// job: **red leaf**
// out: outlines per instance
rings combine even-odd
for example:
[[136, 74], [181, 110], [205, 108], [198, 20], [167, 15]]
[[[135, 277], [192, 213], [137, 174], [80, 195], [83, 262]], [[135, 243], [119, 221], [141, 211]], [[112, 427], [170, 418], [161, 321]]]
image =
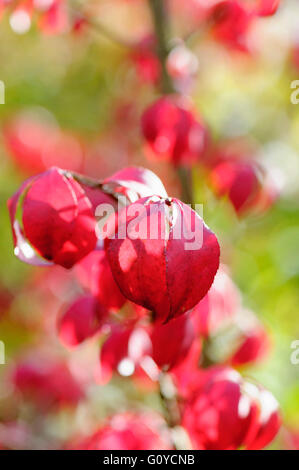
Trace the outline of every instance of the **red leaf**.
[[[113, 275], [123, 294], [130, 300], [154, 312], [156, 319], [161, 322], [165, 322], [185, 312], [193, 307], [202, 299], [211, 286], [219, 265], [219, 247], [216, 237], [205, 225], [200, 217], [190, 208], [177, 199], [166, 200], [161, 198], [147, 198], [127, 207], [119, 217], [118, 226], [118, 232], [115, 239], [107, 239], [106, 250]], [[122, 223], [125, 214], [126, 220]], [[150, 230], [154, 231], [151, 236]]]
[[77, 346], [85, 340], [93, 336], [100, 331], [108, 315], [108, 311], [92, 296], [84, 296], [75, 300], [61, 317], [58, 322], [58, 331], [60, 339], [65, 346], [72, 347]]

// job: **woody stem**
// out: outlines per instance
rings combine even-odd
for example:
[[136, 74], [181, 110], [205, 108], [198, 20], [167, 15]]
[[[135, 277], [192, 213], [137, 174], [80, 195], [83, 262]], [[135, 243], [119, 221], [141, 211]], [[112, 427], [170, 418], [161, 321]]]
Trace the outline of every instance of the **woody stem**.
[[[170, 51], [169, 44], [169, 21], [167, 11], [167, 2], [163, 0], [148, 0], [154, 26], [157, 44], [157, 53], [161, 66], [161, 90], [163, 94], [167, 95], [175, 92], [172, 81], [167, 69], [167, 58]], [[192, 177], [191, 169], [182, 166], [178, 168], [177, 173], [181, 183], [182, 191], [182, 200], [186, 203], [193, 204]]]

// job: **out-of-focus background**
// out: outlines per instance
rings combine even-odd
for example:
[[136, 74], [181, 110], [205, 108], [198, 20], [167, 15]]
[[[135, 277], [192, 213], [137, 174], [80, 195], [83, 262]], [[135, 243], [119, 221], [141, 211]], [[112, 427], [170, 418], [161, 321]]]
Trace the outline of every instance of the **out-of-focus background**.
[[[14, 255], [11, 232], [6, 202], [26, 177], [52, 165], [73, 169], [94, 177], [103, 178], [125, 166], [136, 164], [150, 168], [158, 174], [171, 195], [180, 196], [180, 186], [175, 170], [167, 163], [149, 158], [141, 135], [139, 119], [142, 111], [157, 95], [156, 87], [141, 76], [128, 47], [150, 34], [152, 27], [147, 2], [140, 0], [93, 0], [89, 11], [119, 38], [119, 43], [109, 39], [98, 28], [79, 23], [75, 31], [49, 34], [42, 29], [35, 17], [17, 16], [12, 10], [3, 12], [0, 24], [0, 78], [5, 86], [5, 104], [0, 104], [0, 195], [1, 199], [0, 276], [0, 340], [5, 344], [5, 364], [0, 366], [0, 437], [12, 448], [58, 448], [75, 432], [89, 429], [115, 411], [148, 407], [161, 409], [156, 391], [138, 386], [125, 378], [115, 377], [108, 385], [97, 385], [92, 379], [98, 352], [97, 340], [84, 343], [75, 350], [67, 351], [58, 338], [56, 328], [57, 316], [78, 293], [70, 273], [62, 269], [34, 268], [21, 263]], [[274, 17], [256, 19], [248, 33], [249, 53], [234, 50], [208, 38], [190, 37], [190, 46], [196, 58], [196, 74], [186, 86], [200, 115], [208, 125], [212, 140], [234, 152], [254, 156], [271, 174], [280, 194], [277, 200], [265, 213], [238, 218], [228, 200], [215, 198], [200, 167], [194, 167], [195, 202], [204, 204], [204, 218], [220, 240], [224, 263], [230, 267], [232, 277], [242, 292], [244, 305], [255, 313], [270, 332], [272, 347], [266, 359], [242, 369], [244, 374], [257, 379], [275, 395], [281, 406], [284, 424], [271, 448], [296, 448], [299, 437], [299, 365], [291, 362], [292, 343], [299, 338], [299, 104], [291, 104], [291, 82], [299, 78], [299, 2], [285, 0]], [[11, 374], [17, 364], [32, 356], [36, 358], [56, 358], [66, 361], [75, 381], [86, 385], [87, 397], [73, 406], [47, 411], [37, 410], [31, 399], [20, 394], [11, 381]], [[195, 20], [190, 3], [173, 0], [171, 4], [171, 25], [174, 36], [183, 37], [195, 28]]]

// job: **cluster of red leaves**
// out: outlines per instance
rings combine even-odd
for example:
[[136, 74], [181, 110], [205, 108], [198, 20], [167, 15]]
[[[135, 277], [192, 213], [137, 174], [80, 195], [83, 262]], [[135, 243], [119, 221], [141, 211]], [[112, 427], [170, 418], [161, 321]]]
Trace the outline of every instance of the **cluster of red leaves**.
[[[8, 202], [15, 244], [15, 254], [25, 261], [34, 264], [57, 264], [69, 269], [73, 267], [76, 279], [86, 292], [75, 300], [59, 318], [57, 325], [61, 341], [68, 347], [75, 347], [89, 338], [101, 335], [103, 340], [98, 366], [95, 372], [95, 379], [102, 384], [110, 380], [115, 373], [132, 378], [144, 386], [156, 386], [162, 371], [168, 371], [173, 378], [182, 401], [181, 421], [195, 448], [262, 448], [270, 442], [279, 428], [279, 416], [277, 407], [264, 411], [263, 396], [267, 394], [267, 403], [274, 403], [273, 395], [255, 386], [255, 395], [246, 401], [243, 390], [245, 386], [240, 376], [235, 380], [232, 369], [222, 368], [227, 374], [224, 379], [217, 369], [211, 368], [204, 370], [200, 367], [202, 340], [212, 340], [230, 324], [236, 331], [234, 346], [222, 363], [240, 366], [261, 359], [268, 345], [268, 336], [257, 320], [239, 326], [238, 314], [242, 309], [239, 292], [223, 267], [217, 272], [219, 265], [219, 247], [216, 237], [191, 208], [175, 198], [169, 198], [160, 179], [148, 170], [133, 167], [124, 169], [101, 182], [88, 181], [79, 175], [55, 167], [29, 178]], [[58, 404], [75, 405], [82, 397], [82, 390], [65, 365], [60, 363], [37, 365], [33, 362], [24, 361], [17, 366], [14, 375], [15, 386], [39, 406], [51, 407]], [[163, 439], [160, 428], [137, 415], [127, 414], [113, 417], [106, 425], [87, 438], [72, 441], [71, 447], [103, 449], [133, 449], [171, 448], [170, 437]], [[96, 221], [94, 210], [98, 204], [110, 202], [117, 212], [107, 220], [106, 238], [98, 240], [95, 233]], [[154, 224], [158, 237], [151, 240], [149, 232], [132, 232], [132, 222], [138, 213], [140, 224]], [[202, 244], [186, 251], [185, 244], [195, 232], [202, 232]], [[120, 197], [124, 206], [116, 205]], [[228, 425], [231, 432], [222, 433]], [[140, 215], [137, 210], [140, 206], [144, 209]], [[115, 236], [110, 238], [111, 226]]]
[[[95, 376], [100, 385], [106, 383], [116, 374], [132, 378], [145, 387], [155, 386], [166, 371], [176, 387], [180, 420], [178, 424], [184, 428], [195, 449], [262, 449], [271, 442], [280, 427], [280, 416], [277, 403], [272, 394], [260, 386], [245, 379], [234, 369], [261, 360], [269, 350], [270, 341], [266, 331], [254, 315], [243, 307], [239, 292], [223, 266], [219, 269], [220, 248], [216, 237], [195, 211], [178, 199], [169, 197], [160, 179], [151, 171], [134, 167], [126, 168], [101, 181], [91, 180], [69, 170], [81, 171], [82, 149], [76, 137], [39, 124], [33, 124], [25, 120], [10, 123], [5, 129], [5, 142], [17, 161], [26, 161], [27, 168], [42, 172], [26, 180], [8, 203], [16, 256], [29, 264], [49, 266], [57, 265], [72, 270], [84, 294], [74, 300], [57, 320], [57, 327], [60, 339], [65, 346], [72, 348], [91, 338], [101, 337], [102, 344]], [[151, 157], [169, 161], [175, 168], [201, 163], [207, 173], [211, 187], [217, 197], [227, 197], [239, 216], [251, 210], [266, 210], [276, 198], [276, 190], [269, 182], [263, 170], [253, 160], [220, 153], [212, 144], [207, 127], [187, 101], [175, 95], [167, 95], [151, 104], [142, 114], [141, 125], [147, 153]], [[64, 361], [47, 358], [41, 362], [26, 359], [17, 364], [11, 379], [21, 395], [43, 410], [64, 406], [74, 406], [84, 398], [84, 389]], [[173, 445], [171, 436], [162, 419], [152, 414], [123, 413], [114, 416], [88, 436], [74, 438], [67, 448], [90, 449], [171, 449]], [[246, 36], [256, 17], [273, 15], [280, 0], [263, 0], [245, 3], [238, 0], [224, 0], [201, 6], [201, 15], [209, 35], [226, 46], [246, 50]], [[157, 83], [161, 77], [161, 67], [157, 57], [155, 37], [149, 36], [137, 45], [130, 55], [142, 80]], [[171, 51], [166, 66], [178, 89], [185, 86], [197, 67], [194, 58], [181, 43]], [[63, 0], [54, 0], [43, 5], [38, 17], [38, 24], [44, 32], [58, 32], [66, 29], [68, 19]], [[232, 335], [229, 350], [213, 361], [213, 344], [222, 342], [228, 330]], [[22, 9], [31, 17], [42, 6], [26, 1], [14, 4], [14, 14]], [[105, 213], [95, 210], [108, 204], [115, 210], [113, 216], [107, 217], [100, 233], [97, 228]], [[195, 233], [201, 233], [201, 243], [189, 249], [184, 248]], [[56, 158], [67, 162], [68, 171], [56, 167]], [[70, 141], [78, 151], [69, 153], [76, 156], [68, 161]], [[145, 231], [136, 232], [134, 222], [137, 215], [139, 227], [146, 227]], [[150, 237], [148, 227], [155, 227], [156, 237]], [[206, 367], [209, 361], [220, 364], [216, 367]]]
[[[276, 184], [265, 169], [251, 157], [252, 150], [242, 149], [238, 150], [226, 149], [227, 144], [223, 142], [217, 146], [213, 144], [209, 136], [209, 132], [201, 117], [197, 115], [187, 102], [176, 96], [167, 96], [157, 100], [144, 111], [141, 121], [142, 132], [145, 142], [145, 152], [150, 159], [161, 160], [169, 162], [176, 167], [200, 165], [207, 173], [207, 180], [215, 195], [220, 198], [224, 197], [228, 199], [239, 216], [247, 215], [249, 213], [262, 213], [269, 209], [278, 197], [278, 189]], [[89, 155], [90, 151], [86, 143], [76, 136], [68, 132], [64, 132], [48, 122], [40, 122], [24, 113], [7, 122], [3, 131], [4, 141], [9, 152], [19, 168], [30, 174], [42, 171], [61, 162], [70, 170], [85, 172], [84, 161], [89, 161]], [[99, 193], [85, 187], [88, 196], [94, 195], [96, 199], [94, 207], [106, 197], [106, 202], [113, 203], [112, 197], [102, 194], [99, 201]], [[160, 189], [154, 193], [165, 196], [166, 192]], [[150, 191], [141, 195], [145, 196], [150, 195]]]
[[153, 154], [158, 158], [162, 158], [168, 160], [176, 166], [184, 164], [191, 164], [199, 161], [205, 150], [207, 141], [207, 131], [204, 125], [200, 119], [195, 117], [194, 113], [185, 103], [181, 103], [171, 97], [164, 97], [159, 99], [146, 109], [142, 117], [141, 125], [143, 135]]
[[[96, 221], [92, 208], [102, 202], [107, 202], [107, 196], [113, 198], [121, 197], [130, 203], [113, 222], [115, 237], [107, 237], [105, 247], [108, 262], [99, 254], [93, 255], [98, 275], [111, 269], [114, 278], [123, 295], [128, 299], [154, 312], [158, 321], [165, 322], [183, 313], [193, 307], [206, 293], [210, 287], [219, 265], [219, 247], [216, 237], [203, 223], [202, 219], [188, 206], [178, 200], [165, 197], [166, 192], [160, 180], [152, 173], [147, 170], [131, 168], [119, 172], [101, 183], [101, 189], [88, 191], [85, 184], [81, 185], [69, 172], [53, 167], [45, 172], [27, 180], [8, 202], [13, 232], [16, 255], [24, 261], [34, 264], [58, 264], [66, 268], [70, 268], [96, 249], [97, 238], [95, 233]], [[145, 209], [140, 223], [157, 226], [158, 237], [153, 240], [147, 235], [131, 236], [129, 223], [136, 218], [134, 203], [137, 211], [140, 205]], [[202, 247], [190, 250], [184, 250], [184, 243], [191, 239], [196, 230], [202, 230], [203, 234]], [[176, 272], [176, 262], [184, 266], [179, 276]], [[121, 231], [121, 224], [125, 225], [125, 237], [118, 237]], [[182, 232], [182, 237], [174, 237], [178, 227]], [[98, 287], [92, 288], [99, 297]], [[109, 289], [114, 289], [114, 284], [110, 283]], [[102, 294], [102, 303], [105, 308], [105, 301]], [[195, 284], [196, 279], [200, 284], [200, 288]], [[183, 228], [178, 226], [183, 220]]]
[[197, 379], [189, 383], [190, 388], [188, 397], [184, 406], [183, 418], [182, 423], [188, 431], [196, 449], [225, 450], [232, 450], [241, 448], [252, 449], [260, 449], [266, 446], [275, 436], [280, 426], [280, 420], [278, 412], [278, 405], [271, 393], [259, 386], [243, 379], [234, 369], [214, 367], [198, 373]]
[[[244, 52], [249, 52], [247, 37], [251, 27], [258, 18], [271, 16], [275, 14], [280, 4], [280, 0], [255, 0], [246, 2], [246, 0], [218, 0], [210, 2], [190, 2], [177, 5], [178, 9], [190, 10], [191, 19], [198, 18], [195, 22], [195, 30], [205, 32], [207, 37], [216, 41], [225, 47]], [[137, 74], [142, 82], [157, 83], [161, 77], [161, 69], [159, 61], [157, 57], [157, 46], [154, 35], [147, 35], [137, 43], [129, 57], [136, 69]], [[182, 44], [177, 44], [172, 49], [167, 60], [167, 69], [176, 86], [185, 88], [186, 83], [197, 69], [196, 58], [187, 47]]]
[[207, 173], [207, 178], [213, 191], [217, 197], [227, 197], [238, 215], [253, 213], [262, 213], [271, 207], [278, 195], [278, 188], [264, 168], [253, 159], [241, 154], [237, 154], [224, 151], [225, 143], [220, 146], [214, 146], [211, 141], [208, 130], [201, 118], [197, 117], [190, 107], [174, 96], [170, 95], [157, 100], [144, 111], [141, 122], [142, 133], [146, 143], [146, 151], [149, 156], [168, 161], [175, 166], [185, 166], [189, 167], [195, 164], [201, 164]]
[[238, 0], [220, 0], [207, 9], [205, 19], [211, 26], [211, 34], [216, 40], [231, 47], [243, 50], [247, 50], [246, 36], [254, 20], [261, 16], [271, 16], [277, 11], [280, 1], [281, 0], [258, 0], [255, 2], [246, 2]]

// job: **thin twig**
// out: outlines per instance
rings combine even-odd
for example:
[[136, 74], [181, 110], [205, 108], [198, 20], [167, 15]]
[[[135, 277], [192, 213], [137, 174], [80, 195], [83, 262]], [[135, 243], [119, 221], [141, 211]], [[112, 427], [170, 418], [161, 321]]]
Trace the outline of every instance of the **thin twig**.
[[204, 369], [209, 367], [215, 364], [215, 363], [210, 356], [209, 351], [210, 344], [210, 340], [208, 338], [202, 341], [202, 347], [200, 359], [200, 367]]
[[180, 415], [176, 399], [176, 390], [170, 375], [163, 371], [161, 371], [159, 375], [159, 391], [166, 421], [169, 427], [172, 428], [176, 426], [180, 423]]
[[182, 188], [182, 199], [185, 203], [189, 204], [194, 205], [193, 188], [192, 172], [191, 168], [183, 166], [179, 166], [177, 172], [181, 182]]
[[157, 44], [157, 52], [161, 65], [162, 72], [161, 83], [161, 89], [164, 94], [168, 94], [174, 92], [172, 81], [168, 73], [166, 65], [167, 59], [169, 52], [169, 43], [168, 39], [169, 29], [167, 12], [165, 6], [165, 1], [159, 0], [149, 0], [149, 5], [151, 12], [156, 36]]
[[[165, 5], [166, 2], [161, 0], [148, 0], [153, 20], [157, 43], [157, 52], [160, 62], [162, 71], [161, 84], [161, 89], [164, 94], [170, 94], [175, 91], [171, 79], [167, 70], [167, 59], [169, 52], [169, 40], [168, 36], [169, 32], [169, 28], [167, 11]], [[177, 172], [182, 185], [182, 197], [183, 201], [192, 205], [193, 205], [192, 174], [190, 168], [180, 167]]]
[[192, 446], [189, 437], [184, 429], [181, 425], [181, 415], [178, 403], [177, 396], [177, 391], [170, 374], [162, 370], [159, 375], [159, 388], [160, 396], [164, 412], [164, 416], [169, 429], [172, 441], [172, 444], [175, 450], [191, 450]]
[[136, 43], [133, 41], [129, 41], [119, 35], [114, 31], [110, 30], [107, 26], [95, 19], [82, 10], [82, 6], [81, 8], [77, 2], [74, 6], [70, 5], [68, 7], [70, 12], [74, 17], [78, 17], [91, 28], [102, 36], [109, 40], [115, 44], [123, 48], [129, 49], [133, 49], [136, 47]]
[[119, 202], [120, 198], [124, 199], [124, 194], [119, 194], [113, 190], [113, 185], [108, 183], [103, 182], [78, 173], [73, 171], [66, 170], [65, 175], [66, 173], [66, 176], [70, 175], [73, 179], [79, 183], [89, 187], [92, 189], [97, 189], [102, 191], [106, 194], [108, 195], [116, 201]]

